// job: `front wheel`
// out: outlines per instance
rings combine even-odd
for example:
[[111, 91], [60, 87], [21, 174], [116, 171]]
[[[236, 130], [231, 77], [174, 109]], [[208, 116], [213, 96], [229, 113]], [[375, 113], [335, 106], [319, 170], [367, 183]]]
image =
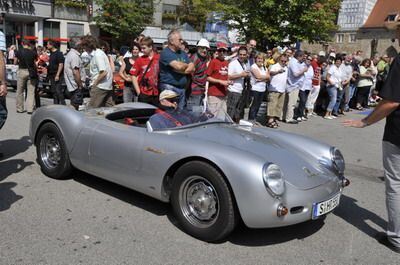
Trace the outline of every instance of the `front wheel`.
[[232, 194], [225, 180], [218, 170], [212, 166], [204, 162], [198, 161], [193, 161], [185, 164], [179, 168], [174, 177], [173, 182], [171, 198], [171, 202], [174, 213], [179, 222], [187, 233], [195, 237], [205, 241], [218, 241], [228, 236], [235, 227], [238, 219], [238, 215], [236, 211]]
[[57, 179], [63, 179], [68, 177], [72, 171], [72, 167], [70, 161], [69, 156], [62, 134], [58, 128], [55, 124], [49, 122], [40, 127], [37, 136], [36, 147], [36, 151], [39, 164], [43, 173], [47, 176]]

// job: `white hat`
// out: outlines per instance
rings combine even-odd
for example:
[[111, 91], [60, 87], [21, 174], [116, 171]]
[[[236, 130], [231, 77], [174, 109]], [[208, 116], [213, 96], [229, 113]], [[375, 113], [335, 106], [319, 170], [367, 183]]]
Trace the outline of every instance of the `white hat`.
[[197, 47], [205, 47], [209, 49], [210, 47], [208, 40], [207, 40], [203, 38], [199, 40], [197, 44]]
[[326, 55], [327, 54], [323, 51], [321, 51], [317, 54], [320, 56], [325, 57]]
[[165, 90], [161, 92], [159, 96], [159, 100], [168, 99], [174, 98], [178, 96], [179, 95], [175, 92], [171, 90]]
[[329, 57], [331, 57], [336, 58], [336, 54], [333, 52], [332, 51], [329, 55]]

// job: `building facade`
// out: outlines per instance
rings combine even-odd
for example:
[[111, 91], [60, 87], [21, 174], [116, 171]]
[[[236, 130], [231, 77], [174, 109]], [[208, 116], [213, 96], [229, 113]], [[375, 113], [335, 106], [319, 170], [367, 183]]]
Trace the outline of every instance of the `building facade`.
[[[370, 41], [365, 39], [370, 35], [360, 30], [369, 18], [376, 4], [383, 0], [343, 0], [339, 11], [337, 24], [338, 26], [338, 31], [332, 34], [332, 40], [333, 41], [321, 44], [313, 44], [303, 43], [302, 49], [312, 52], [325, 51], [333, 48], [338, 51], [343, 51], [347, 53], [352, 53], [359, 50], [364, 51], [364, 55], [370, 56], [372, 50]], [[396, 2], [398, 1], [388, 0], [391, 1]]]
[[51, 0], [2, 0], [0, 3], [0, 29], [5, 33], [7, 46], [8, 46], [17, 44], [19, 39], [24, 38], [34, 40], [43, 40], [37, 37], [42, 36], [45, 30], [44, 25], [44, 21], [49, 18], [51, 18]]

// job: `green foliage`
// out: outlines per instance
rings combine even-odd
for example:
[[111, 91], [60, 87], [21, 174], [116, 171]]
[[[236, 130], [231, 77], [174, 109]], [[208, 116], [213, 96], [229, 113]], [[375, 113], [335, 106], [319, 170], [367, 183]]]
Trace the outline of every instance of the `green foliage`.
[[291, 44], [297, 41], [321, 42], [330, 40], [331, 34], [336, 28], [336, 21], [341, 1], [339, 0], [244, 0], [240, 1], [236, 0], [221, 0], [217, 8], [225, 14], [225, 19], [234, 22], [232, 26], [238, 29], [242, 35], [248, 38], [254, 38], [260, 42], [265, 39], [272, 43], [281, 43], [287, 38]]
[[128, 42], [132, 40], [144, 30], [145, 26], [150, 25], [152, 22], [153, 8], [152, 1], [145, 1], [113, 0], [94, 0], [100, 8], [95, 13], [96, 15], [93, 19], [99, 28], [109, 33], [118, 40]]
[[218, 6], [220, 1], [214, 0], [181, 0], [181, 6], [178, 11], [178, 15], [180, 23], [182, 24], [186, 22], [187, 23], [194, 27], [197, 31], [202, 32], [204, 31], [207, 17], [211, 12], [218, 10]]
[[54, 4], [57, 6], [62, 6], [76, 8], [86, 8], [87, 6], [87, 1], [85, 0], [55, 0]]

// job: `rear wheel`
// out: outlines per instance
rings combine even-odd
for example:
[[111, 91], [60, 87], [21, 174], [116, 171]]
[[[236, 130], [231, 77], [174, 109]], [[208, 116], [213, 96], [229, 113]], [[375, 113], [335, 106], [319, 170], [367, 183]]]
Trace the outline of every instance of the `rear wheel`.
[[174, 213], [183, 228], [189, 234], [204, 241], [218, 241], [228, 236], [235, 227], [237, 223], [238, 216], [235, 208], [232, 194], [225, 180], [218, 170], [212, 166], [204, 162], [198, 161], [193, 161], [185, 164], [177, 171], [174, 177], [171, 197], [171, 201]]
[[50, 122], [43, 125], [39, 130], [37, 135], [36, 148], [38, 162], [40, 166], [43, 173], [47, 176], [57, 179], [63, 179], [68, 178], [72, 170], [72, 168], [69, 157], [67, 149], [62, 135], [60, 131], [56, 125]]

